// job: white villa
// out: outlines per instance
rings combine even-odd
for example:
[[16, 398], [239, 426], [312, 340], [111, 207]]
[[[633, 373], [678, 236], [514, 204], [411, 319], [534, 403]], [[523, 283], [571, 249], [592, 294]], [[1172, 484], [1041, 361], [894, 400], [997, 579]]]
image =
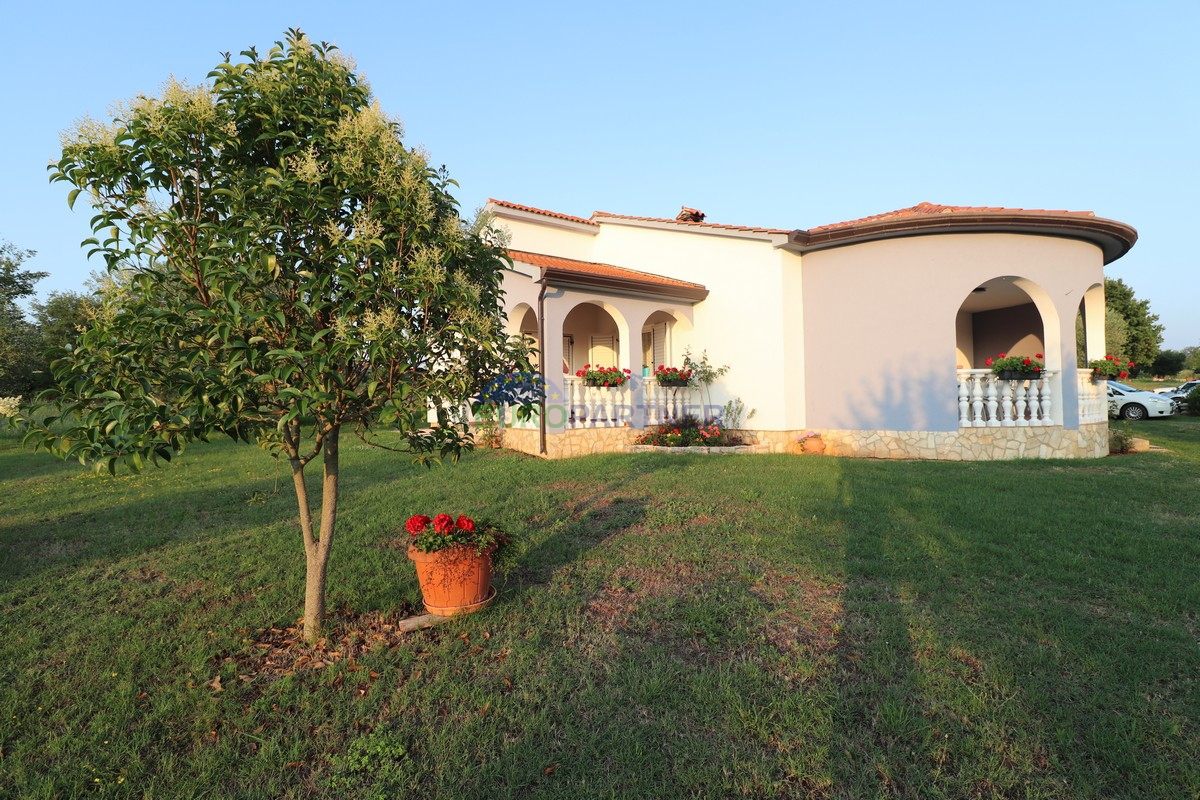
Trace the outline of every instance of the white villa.
[[[504, 429], [504, 446], [552, 458], [623, 449], [645, 428], [679, 413], [681, 405], [708, 417], [735, 397], [757, 413], [744, 425], [749, 439], [780, 453], [805, 432], [820, 431], [832, 455], [955, 460], [1098, 457], [1108, 453], [1105, 389], [1076, 364], [1076, 322], [1082, 316], [1088, 359], [1104, 356], [1104, 265], [1126, 254], [1138, 237], [1133, 227], [1084, 212], [945, 206], [928, 204], [805, 231], [709, 224], [701, 212], [685, 207], [674, 220], [596, 213], [584, 218], [493, 200], [485, 208], [508, 233], [513, 269], [503, 276], [510, 332], [535, 338], [548, 388], [545, 414]], [[663, 389], [643, 373], [660, 365], [682, 367], [684, 349], [731, 369], [711, 387], [711, 402], [702, 411], [699, 391]], [[983, 362], [999, 354], [1044, 355], [1046, 370], [1039, 380], [998, 380]], [[587, 387], [574, 374], [586, 364], [629, 368], [635, 378], [621, 388]]]

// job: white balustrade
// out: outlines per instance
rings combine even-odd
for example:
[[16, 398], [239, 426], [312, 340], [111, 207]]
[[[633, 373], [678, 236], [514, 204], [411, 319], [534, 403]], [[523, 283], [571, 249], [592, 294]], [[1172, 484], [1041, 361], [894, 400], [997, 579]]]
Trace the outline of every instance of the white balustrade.
[[679, 387], [660, 386], [652, 377], [644, 382], [644, 397], [646, 409], [646, 426], [652, 426], [670, 423], [690, 414], [703, 419], [698, 388], [689, 386]]
[[1019, 427], [1056, 425], [1052, 414], [1054, 406], [1053, 385], [1058, 371], [1044, 370], [1038, 378], [1018, 380], [1002, 380], [989, 369], [958, 370], [958, 406], [960, 427]]
[[1107, 381], [1092, 381], [1092, 369], [1078, 369], [1077, 382], [1080, 401], [1080, 423], [1095, 423], [1108, 421], [1108, 408]]
[[[703, 417], [699, 389], [695, 387], [662, 387], [653, 379], [634, 379], [642, 381], [641, 407], [634, 407], [635, 392], [631, 381], [620, 387], [589, 386], [577, 376], [562, 376], [561, 389], [550, 388], [546, 401], [547, 427], [552, 430], [630, 426], [639, 428], [669, 423], [689, 414]], [[506, 406], [500, 422], [503, 427], [520, 428], [539, 428], [538, 410], [527, 420], [517, 419], [515, 407]]]

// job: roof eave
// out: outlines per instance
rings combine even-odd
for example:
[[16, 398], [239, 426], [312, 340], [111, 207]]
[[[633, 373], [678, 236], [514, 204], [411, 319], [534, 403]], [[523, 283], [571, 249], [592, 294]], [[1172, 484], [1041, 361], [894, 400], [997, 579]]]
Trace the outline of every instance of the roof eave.
[[873, 241], [914, 236], [959, 233], [1011, 233], [1052, 236], [1085, 241], [1100, 247], [1106, 265], [1125, 255], [1137, 241], [1138, 235], [1132, 226], [1113, 220], [1088, 216], [1078, 216], [995, 212], [975, 214], [958, 213], [925, 217], [912, 217], [849, 225], [818, 231], [794, 230], [788, 236], [786, 248], [800, 254]]
[[548, 213], [538, 213], [514, 208], [498, 203], [490, 201], [484, 206], [484, 211], [498, 218], [522, 221], [549, 227], [554, 227], [596, 236], [599, 231], [599, 226], [591, 222], [567, 219]]
[[655, 220], [623, 217], [596, 211], [592, 218], [593, 222], [599, 225], [617, 225], [696, 234], [766, 241], [781, 246], [787, 243], [788, 234], [784, 232], [759, 231], [699, 223], [668, 220]]
[[702, 286], [672, 286], [651, 281], [647, 281], [603, 275], [584, 275], [576, 272], [555, 267], [542, 267], [542, 275], [547, 284], [559, 287], [589, 290], [601, 289], [609, 292], [638, 297], [653, 297], [684, 301], [695, 303], [704, 300], [709, 294], [708, 289]]

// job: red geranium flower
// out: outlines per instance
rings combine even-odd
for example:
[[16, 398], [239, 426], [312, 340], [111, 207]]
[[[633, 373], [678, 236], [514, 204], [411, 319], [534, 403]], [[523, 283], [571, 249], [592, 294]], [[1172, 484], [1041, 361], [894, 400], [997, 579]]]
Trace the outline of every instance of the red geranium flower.
[[448, 515], [449, 514], [438, 514], [433, 520], [434, 530], [439, 534], [447, 535], [453, 532], [455, 523], [453, 518]]
[[989, 366], [989, 367], [993, 365], [993, 359], [989, 357], [985, 361], [985, 366]]
[[1039, 359], [1043, 359], [1044, 357], [1045, 356], [1041, 353], [1037, 353], [1036, 355], [1035, 353], [1035, 357]]
[[1005, 353], [1001, 353], [997, 356], [1002, 359], [1007, 357], [1007, 354]]
[[475, 529], [475, 523], [472, 519], [464, 515], [460, 515], [456, 522], [458, 529], [467, 532], [473, 532]]
[[424, 531], [426, 527], [431, 521], [430, 517], [423, 515], [414, 515], [407, 520], [406, 525], [406, 529], [414, 536]]

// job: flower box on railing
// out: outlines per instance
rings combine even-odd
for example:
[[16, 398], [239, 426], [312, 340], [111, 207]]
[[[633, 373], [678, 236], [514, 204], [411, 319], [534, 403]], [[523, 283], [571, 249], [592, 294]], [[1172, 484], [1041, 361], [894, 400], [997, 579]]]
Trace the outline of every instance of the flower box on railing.
[[663, 365], [659, 365], [654, 373], [654, 377], [658, 385], [662, 387], [680, 388], [691, 385], [692, 371], [687, 369], [682, 369], [674, 367], [667, 367]]
[[576, 372], [576, 377], [583, 379], [585, 385], [592, 387], [621, 387], [629, 380], [631, 373], [630, 369], [620, 369], [616, 367], [603, 367], [587, 364], [584, 368]]
[[985, 365], [991, 369], [998, 379], [1009, 381], [1036, 380], [1041, 378], [1045, 368], [1044, 363], [1040, 360], [1045, 357], [1039, 352], [1034, 357], [1010, 355], [1001, 352], [995, 359], [991, 358], [985, 359]]

